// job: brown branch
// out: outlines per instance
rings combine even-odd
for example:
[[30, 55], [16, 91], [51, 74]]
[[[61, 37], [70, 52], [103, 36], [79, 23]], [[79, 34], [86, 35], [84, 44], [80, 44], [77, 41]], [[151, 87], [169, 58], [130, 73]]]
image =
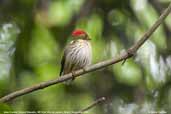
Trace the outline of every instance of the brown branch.
[[97, 105], [105, 101], [107, 99], [104, 97], [102, 97], [98, 99], [91, 104], [85, 108], [75, 113], [76, 114], [81, 114], [87, 111]]
[[171, 10], [171, 2], [168, 7], [161, 15], [158, 19], [148, 31], [141, 37], [139, 41], [132, 46], [125, 52], [118, 57], [116, 59], [115, 57], [111, 59], [104, 61], [98, 63], [87, 67], [86, 68], [75, 71], [75, 73], [74, 74], [70, 73], [62, 76], [57, 79], [52, 80], [44, 82], [34, 85], [33, 86], [22, 89], [9, 94], [1, 98], [0, 97], [0, 102], [7, 102], [12, 100], [20, 96], [36, 91], [47, 87], [56, 84], [58, 84], [65, 81], [70, 79], [74, 77], [84, 76], [88, 76], [83, 74], [98, 70], [119, 62], [127, 59], [133, 56], [136, 52], [152, 34], [159, 26], [164, 20], [167, 17]]

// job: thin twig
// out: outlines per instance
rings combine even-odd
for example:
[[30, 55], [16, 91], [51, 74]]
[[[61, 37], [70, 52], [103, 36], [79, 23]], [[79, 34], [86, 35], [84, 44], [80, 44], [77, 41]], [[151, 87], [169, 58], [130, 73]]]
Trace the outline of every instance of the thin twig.
[[99, 104], [105, 101], [107, 99], [104, 97], [102, 97], [98, 99], [91, 104], [85, 108], [75, 113], [76, 114], [81, 114], [89, 110]]
[[164, 20], [169, 14], [171, 11], [171, 3], [170, 3], [167, 9], [164, 10], [164, 11], [158, 19], [152, 26], [140, 39], [137, 43], [132, 46], [132, 48], [135, 52], [143, 45], [146, 40], [148, 40], [148, 39], [155, 31]]
[[164, 20], [167, 17], [171, 10], [171, 2], [168, 7], [161, 15], [158, 19], [148, 31], [141, 37], [139, 41], [132, 46], [125, 52], [118, 57], [116, 59], [115, 57], [111, 59], [104, 61], [98, 63], [87, 67], [86, 68], [75, 71], [74, 74], [70, 73], [62, 76], [57, 79], [52, 80], [44, 82], [34, 85], [30, 87], [25, 88], [11, 93], [1, 98], [0, 97], [0, 102], [7, 102], [12, 100], [20, 96], [36, 91], [47, 87], [53, 85], [61, 83], [74, 77], [84, 76], [88, 76], [86, 75], [82, 75], [84, 74], [104, 68], [111, 65], [127, 59], [133, 56], [136, 52], [144, 43], [154, 32]]

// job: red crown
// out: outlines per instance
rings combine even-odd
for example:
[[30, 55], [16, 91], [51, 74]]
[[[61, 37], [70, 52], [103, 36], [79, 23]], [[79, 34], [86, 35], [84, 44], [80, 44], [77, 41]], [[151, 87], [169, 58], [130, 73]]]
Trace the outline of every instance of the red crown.
[[77, 29], [72, 32], [72, 36], [77, 36], [81, 35], [86, 34], [86, 32], [80, 29]]

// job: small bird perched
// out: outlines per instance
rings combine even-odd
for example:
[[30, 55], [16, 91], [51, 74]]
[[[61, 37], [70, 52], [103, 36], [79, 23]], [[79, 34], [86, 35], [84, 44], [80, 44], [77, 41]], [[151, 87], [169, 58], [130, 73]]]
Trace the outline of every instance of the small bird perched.
[[[68, 73], [72, 72], [72, 73], [77, 70], [85, 67], [86, 66], [91, 64], [92, 56], [92, 51], [90, 41], [90, 39], [87, 33], [84, 31], [80, 29], [77, 29], [72, 32], [72, 41], [68, 44], [66, 46], [64, 50], [64, 54], [62, 58], [61, 65], [60, 76]], [[71, 80], [74, 80], [74, 76], [73, 79]], [[70, 80], [69, 82], [71, 82]]]

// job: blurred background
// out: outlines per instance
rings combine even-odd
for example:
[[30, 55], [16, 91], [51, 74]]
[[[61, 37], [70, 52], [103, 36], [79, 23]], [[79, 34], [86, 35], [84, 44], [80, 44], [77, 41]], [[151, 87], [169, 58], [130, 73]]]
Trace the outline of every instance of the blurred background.
[[[22, 88], [31, 86], [31, 85], [57, 78], [59, 74], [61, 57], [63, 53], [64, 46], [70, 41], [70, 33], [76, 28], [85, 29], [92, 39], [91, 42], [93, 46], [93, 64], [117, 56], [137, 41], [151, 26], [168, 5], [171, 0], [0, 0], [0, 95], [1, 97], [9, 93]], [[120, 63], [111, 66], [104, 69], [87, 74], [88, 76], [76, 79], [72, 85], [68, 86], [61, 84], [55, 85], [20, 97], [6, 104], [0, 104], [0, 111], [8, 111], [77, 111], [86, 107], [95, 100], [103, 96], [108, 99], [104, 102], [91, 109], [88, 114], [146, 114], [152, 111], [163, 111], [171, 114], [171, 15], [169, 15], [165, 21], [155, 32], [151, 37], [138, 51], [135, 57], [126, 61], [124, 65]]]

